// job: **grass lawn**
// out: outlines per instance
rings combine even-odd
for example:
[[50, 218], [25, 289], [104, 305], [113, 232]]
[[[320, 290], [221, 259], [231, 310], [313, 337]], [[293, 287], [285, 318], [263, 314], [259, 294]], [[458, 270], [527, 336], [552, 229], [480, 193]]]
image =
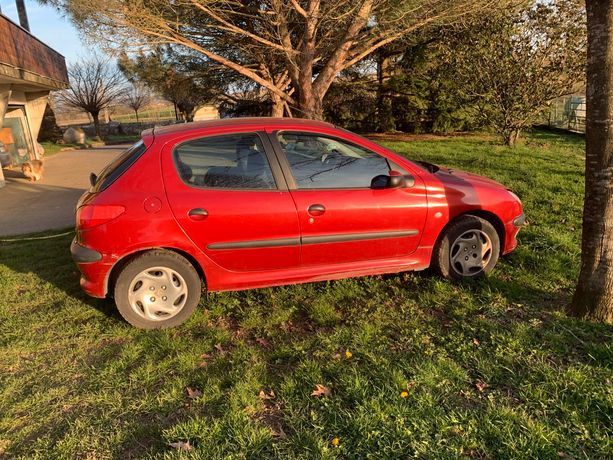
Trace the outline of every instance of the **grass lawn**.
[[[582, 138], [536, 131], [519, 148], [507, 150], [482, 135], [397, 142], [390, 139], [381, 141], [409, 157], [485, 174], [505, 183], [523, 199], [529, 224], [520, 234], [518, 250], [503, 259], [489, 279], [458, 285], [425, 272], [363, 278], [241, 292], [211, 294], [186, 326], [161, 332], [136, 331], [121, 320], [110, 302], [88, 298], [79, 289], [77, 271], [69, 256], [70, 237], [0, 244], [0, 456], [23, 458], [297, 458], [493, 458], [613, 459], [613, 327], [569, 319], [563, 313], [578, 273], [584, 144]], [[329, 395], [311, 396], [317, 384], [329, 388]], [[179, 442], [189, 443], [191, 451], [178, 450]]]
[[78, 149], [83, 148], [77, 144], [58, 144], [54, 142], [40, 142], [45, 151], [45, 158], [56, 154], [64, 149], [72, 149], [70, 148]]
[[[52, 142], [42, 142], [41, 144], [45, 150], [45, 158], [54, 155], [63, 150], [70, 149], [78, 149], [87, 148], [87, 146], [76, 144], [59, 144]], [[107, 145], [132, 144], [140, 139], [140, 135], [109, 135], [104, 138], [103, 142]], [[99, 140], [88, 138], [86, 140], [87, 144], [91, 144], [93, 142], [99, 142]]]

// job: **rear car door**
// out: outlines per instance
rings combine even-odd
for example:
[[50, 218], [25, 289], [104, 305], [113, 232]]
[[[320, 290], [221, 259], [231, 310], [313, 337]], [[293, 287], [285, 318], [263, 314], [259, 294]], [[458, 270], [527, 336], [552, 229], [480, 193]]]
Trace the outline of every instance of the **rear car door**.
[[174, 215], [189, 238], [214, 262], [225, 269], [233, 271], [258, 271], [298, 267], [300, 262], [299, 225], [295, 206], [282, 174], [276, 158], [270, 151], [270, 144], [267, 136], [257, 132], [240, 132], [192, 138], [165, 144], [162, 158], [162, 167], [167, 196]]
[[350, 141], [327, 134], [308, 132], [287, 131], [272, 133], [272, 141], [275, 145], [297, 207], [301, 228], [302, 264], [308, 266], [348, 263], [369, 260], [405, 258], [417, 249], [427, 214], [427, 199], [423, 184], [419, 177], [410, 177], [409, 186], [401, 188], [370, 189], [371, 181], [377, 175], [389, 175], [391, 170], [409, 176], [405, 170], [382, 155]]

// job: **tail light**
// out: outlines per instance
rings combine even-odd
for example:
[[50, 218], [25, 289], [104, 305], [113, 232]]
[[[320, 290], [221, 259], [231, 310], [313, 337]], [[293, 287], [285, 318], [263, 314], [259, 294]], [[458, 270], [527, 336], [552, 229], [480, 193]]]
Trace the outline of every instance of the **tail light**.
[[125, 207], [120, 205], [86, 205], [79, 208], [76, 215], [77, 227], [80, 229], [85, 229], [94, 227], [110, 221], [118, 217], [125, 211]]

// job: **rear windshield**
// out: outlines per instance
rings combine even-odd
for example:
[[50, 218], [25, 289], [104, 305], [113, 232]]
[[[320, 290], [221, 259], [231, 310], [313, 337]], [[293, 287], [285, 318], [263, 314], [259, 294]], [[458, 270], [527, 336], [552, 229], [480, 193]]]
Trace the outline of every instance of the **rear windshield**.
[[146, 148], [142, 139], [121, 153], [98, 174], [95, 184], [90, 188], [90, 192], [93, 193], [99, 192], [105, 190], [109, 186], [117, 179], [145, 152]]

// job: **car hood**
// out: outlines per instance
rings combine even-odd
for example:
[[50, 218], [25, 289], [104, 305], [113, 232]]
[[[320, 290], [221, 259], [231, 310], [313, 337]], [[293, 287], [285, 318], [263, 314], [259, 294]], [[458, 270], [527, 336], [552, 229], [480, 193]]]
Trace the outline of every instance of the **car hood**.
[[506, 187], [498, 182], [489, 178], [468, 172], [464, 171], [440, 166], [427, 163], [422, 163], [420, 164], [433, 174], [435, 177], [440, 180], [446, 185], [451, 186], [461, 186], [482, 187], [506, 189]]

